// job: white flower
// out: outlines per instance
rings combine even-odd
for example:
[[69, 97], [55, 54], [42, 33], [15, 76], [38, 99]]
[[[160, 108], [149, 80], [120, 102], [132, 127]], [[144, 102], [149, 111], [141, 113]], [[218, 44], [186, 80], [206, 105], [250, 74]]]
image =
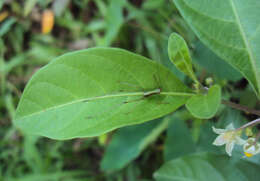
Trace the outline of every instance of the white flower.
[[256, 139], [254, 138], [249, 138], [243, 146], [244, 153], [246, 157], [251, 157], [259, 153], [260, 153], [260, 144], [256, 142]]
[[220, 135], [215, 139], [216, 140], [212, 143], [217, 146], [221, 146], [225, 144], [226, 144], [225, 150], [229, 156], [233, 155], [231, 154], [235, 144], [243, 145], [245, 142], [246, 141], [241, 138], [240, 139], [241, 131], [236, 131], [232, 123], [225, 128], [227, 129], [218, 129], [214, 127], [212, 127], [214, 132]]

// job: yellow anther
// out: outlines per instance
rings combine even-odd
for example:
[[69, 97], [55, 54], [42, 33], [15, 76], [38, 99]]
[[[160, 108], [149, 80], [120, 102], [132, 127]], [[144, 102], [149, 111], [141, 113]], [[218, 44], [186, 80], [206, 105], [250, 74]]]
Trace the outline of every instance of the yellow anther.
[[252, 157], [253, 155], [253, 154], [245, 152], [244, 151], [244, 155], [247, 157]]

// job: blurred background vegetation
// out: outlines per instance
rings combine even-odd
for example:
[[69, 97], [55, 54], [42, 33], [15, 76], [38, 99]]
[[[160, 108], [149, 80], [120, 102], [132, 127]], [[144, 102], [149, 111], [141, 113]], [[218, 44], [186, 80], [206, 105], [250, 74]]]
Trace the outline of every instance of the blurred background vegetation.
[[[248, 119], [252, 120], [256, 116], [235, 111], [222, 106], [218, 115], [215, 119], [209, 122], [201, 120], [196, 120], [184, 110], [179, 110], [174, 119], [187, 121], [185, 125], [176, 121], [173, 127], [170, 118], [168, 127], [164, 126], [147, 141], [141, 143], [137, 140], [145, 137], [151, 129], [155, 128], [157, 123], [146, 123], [140, 127], [130, 127], [112, 136], [113, 132], [96, 138], [76, 139], [65, 141], [57, 141], [23, 134], [12, 126], [15, 110], [23, 90], [30, 77], [41, 67], [63, 53], [98, 46], [109, 46], [123, 48], [158, 61], [168, 67], [182, 80], [188, 84], [192, 83], [170, 63], [167, 53], [167, 42], [169, 34], [176, 31], [186, 40], [192, 53], [197, 76], [202, 83], [209, 77], [222, 86], [224, 97], [233, 101], [252, 108], [256, 108], [260, 106], [246, 80], [235, 70], [221, 60], [202, 44], [198, 40], [182, 18], [171, 0], [30, 0], [0, 0], [0, 181], [18, 180], [23, 181], [96, 181], [103, 180], [107, 181], [114, 180], [119, 181], [152, 180], [152, 173], [161, 166], [164, 160], [168, 160], [196, 150], [203, 151], [224, 152], [210, 145], [216, 136], [211, 131], [211, 125], [217, 123], [219, 127], [226, 124], [227, 120], [234, 121], [240, 124]], [[121, 164], [115, 168], [107, 166], [118, 161], [117, 156], [121, 153], [127, 153]], [[124, 143], [125, 137], [136, 133], [135, 129], [140, 129], [141, 135], [136, 135], [129, 144]], [[111, 140], [121, 141], [121, 146], [110, 148], [104, 156], [105, 151]], [[188, 147], [180, 143], [185, 141], [194, 143], [195, 146]], [[177, 145], [177, 150], [168, 146]], [[178, 141], [178, 137], [184, 141]], [[191, 136], [192, 140], [186, 136]], [[178, 133], [179, 128], [182, 132]]]

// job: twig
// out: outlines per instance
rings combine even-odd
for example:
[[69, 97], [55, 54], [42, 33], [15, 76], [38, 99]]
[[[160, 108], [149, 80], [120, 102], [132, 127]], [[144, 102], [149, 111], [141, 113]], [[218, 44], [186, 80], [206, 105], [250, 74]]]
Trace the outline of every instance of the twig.
[[249, 127], [259, 124], [260, 124], [260, 118], [257, 119], [252, 121], [245, 124], [239, 128], [235, 129], [238, 130], [239, 130]]
[[245, 106], [231, 102], [226, 100], [222, 100], [222, 104], [224, 104], [232, 108], [240, 110], [248, 113], [253, 114], [260, 116], [260, 112], [259, 110], [251, 109]]

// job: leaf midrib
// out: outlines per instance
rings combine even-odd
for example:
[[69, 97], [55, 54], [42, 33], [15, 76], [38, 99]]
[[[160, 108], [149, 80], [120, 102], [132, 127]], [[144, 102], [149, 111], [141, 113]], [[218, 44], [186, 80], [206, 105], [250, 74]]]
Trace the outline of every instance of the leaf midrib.
[[[183, 54], [181, 49], [179, 48], [181, 48], [177, 42], [177, 46], [180, 51], [179, 51], [183, 59], [185, 66], [186, 66], [189, 73], [189, 74], [193, 80], [193, 82], [194, 80], [197, 84], [198, 82], [193, 72], [190, 68], [191, 68], [187, 62], [186, 61], [184, 57], [185, 57]], [[179, 39], [182, 39], [184, 42], [183, 42], [186, 49], [187, 47], [187, 51], [188, 51], [188, 47], [185, 45], [185, 40], [181, 38]], [[188, 53], [189, 60], [192, 60], [191, 59], [189, 52], [186, 53]], [[192, 61], [188, 62], [190, 63]]]
[[[81, 102], [96, 101], [94, 100], [110, 98], [121, 97], [138, 96], [144, 96], [144, 93], [146, 92], [127, 92], [127, 93], [109, 94], [101, 96], [98, 96], [86, 98], [80, 99], [55, 106], [47, 108], [48, 109], [44, 109], [41, 111], [35, 112], [31, 114], [25, 116], [19, 117], [21, 118], [16, 118], [16, 120], [20, 119], [24, 119], [26, 117], [30, 117], [47, 111], [56, 109], [64, 107], [69, 105], [74, 104]], [[160, 95], [177, 96], [190, 96], [194, 95], [193, 93], [177, 92], [160, 92]], [[25, 98], [23, 99], [27, 99], [27, 100], [29, 99]]]
[[243, 29], [239, 16], [237, 12], [236, 7], [232, 0], [229, 0], [230, 4], [232, 8], [232, 10], [235, 16], [235, 20], [238, 26], [239, 30], [240, 33], [242, 37], [247, 50], [248, 50], [249, 59], [251, 63], [254, 75], [255, 75], [257, 85], [258, 93], [260, 93], [260, 88], [259, 86], [260, 80], [257, 74], [256, 65], [256, 61], [254, 55], [253, 55], [251, 47], [247, 38]]
[[[181, 0], [187, 7], [191, 9], [195, 12], [203, 16], [207, 16], [208, 18], [218, 20], [218, 21], [229, 22], [231, 23], [232, 22], [238, 25], [239, 30], [244, 42], [245, 46], [246, 47], [240, 50], [245, 50], [248, 54], [250, 58], [249, 59], [250, 62], [253, 70], [251, 71], [253, 72], [256, 83], [256, 85], [255, 86], [250, 78], [249, 81], [253, 83], [252, 84], [253, 87], [256, 86], [255, 89], [257, 94], [259, 94], [260, 92], [260, 76], [257, 76], [256, 65], [255, 67], [255, 62], [252, 62], [252, 60], [256, 61], [255, 60], [253, 57], [252, 51], [250, 46], [249, 45], [248, 41], [245, 35], [238, 16], [237, 12], [233, 3], [232, 0], [229, 0], [234, 14], [235, 16], [235, 21], [229, 21], [222, 19], [218, 18], [214, 18], [210, 16], [206, 15], [201, 12], [199, 12], [187, 4], [186, 0]], [[239, 48], [238, 48], [233, 46], [230, 48], [241, 49]], [[244, 72], [241, 72], [243, 75], [247, 77]], [[228, 46], [223, 44], [225, 46], [230, 47], [228, 44]], [[223, 43], [217, 42], [220, 44], [222, 44]], [[195, 29], [192, 30], [196, 31]], [[228, 61], [227, 61], [228, 63], [230, 62]], [[232, 63], [231, 65], [233, 66]]]

